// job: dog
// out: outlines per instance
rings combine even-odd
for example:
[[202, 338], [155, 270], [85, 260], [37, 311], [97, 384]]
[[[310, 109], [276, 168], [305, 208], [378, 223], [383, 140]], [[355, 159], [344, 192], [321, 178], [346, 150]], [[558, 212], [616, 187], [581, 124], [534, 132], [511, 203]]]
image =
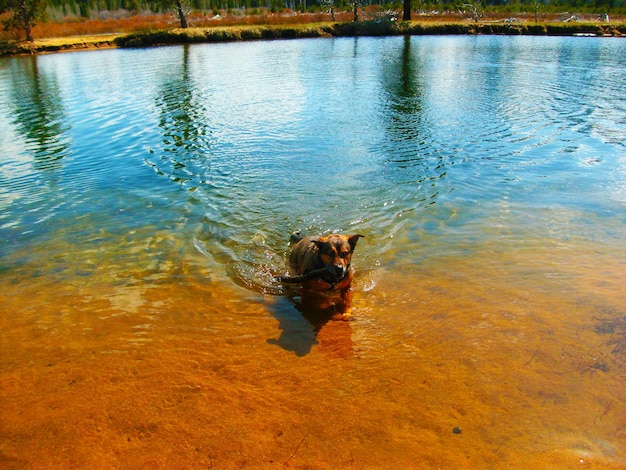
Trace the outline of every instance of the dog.
[[[289, 258], [289, 263], [296, 276], [278, 278], [281, 282], [302, 284], [302, 299], [303, 305], [315, 306], [319, 308], [326, 308], [333, 305], [341, 315], [349, 313], [352, 295], [351, 291], [352, 273], [351, 262], [353, 253], [359, 238], [365, 237], [359, 234], [349, 236], [338, 234], [332, 234], [320, 237], [309, 236], [303, 238], [300, 232], [294, 232], [290, 238], [291, 252]], [[327, 300], [339, 292], [340, 302], [332, 304]]]

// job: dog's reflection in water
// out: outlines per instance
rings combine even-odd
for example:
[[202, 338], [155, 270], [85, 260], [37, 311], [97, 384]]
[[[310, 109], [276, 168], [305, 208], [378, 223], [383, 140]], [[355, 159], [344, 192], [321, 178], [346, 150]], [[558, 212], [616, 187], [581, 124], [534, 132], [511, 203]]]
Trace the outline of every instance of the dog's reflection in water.
[[272, 344], [276, 344], [288, 350], [292, 350], [298, 355], [307, 355], [313, 344], [319, 344], [324, 349], [328, 346], [335, 356], [344, 357], [353, 354], [351, 335], [350, 320], [352, 293], [351, 289], [352, 273], [351, 260], [357, 241], [363, 235], [353, 235], [349, 236], [333, 234], [322, 237], [303, 237], [297, 232], [292, 234], [290, 240], [292, 248], [289, 260], [293, 275], [277, 278], [280, 282], [297, 288], [300, 295], [288, 297], [293, 306], [301, 313], [301, 318], [309, 323], [309, 336], [303, 333], [307, 330], [301, 325], [296, 325], [296, 320], [290, 315], [276, 315], [280, 322], [281, 336], [276, 340], [267, 340]]

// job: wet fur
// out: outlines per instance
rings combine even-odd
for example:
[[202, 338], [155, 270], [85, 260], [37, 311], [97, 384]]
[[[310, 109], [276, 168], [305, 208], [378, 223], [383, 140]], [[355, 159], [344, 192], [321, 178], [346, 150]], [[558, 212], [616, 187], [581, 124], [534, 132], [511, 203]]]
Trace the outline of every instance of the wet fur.
[[[291, 267], [302, 284], [302, 303], [320, 309], [324, 309], [333, 306], [343, 315], [349, 312], [352, 297], [351, 290], [352, 275], [351, 261], [358, 239], [364, 236], [358, 234], [349, 236], [338, 234], [332, 234], [321, 237], [302, 237], [299, 232], [292, 234], [290, 240], [292, 248], [289, 259]], [[339, 302], [331, 302], [334, 293], [339, 293]]]

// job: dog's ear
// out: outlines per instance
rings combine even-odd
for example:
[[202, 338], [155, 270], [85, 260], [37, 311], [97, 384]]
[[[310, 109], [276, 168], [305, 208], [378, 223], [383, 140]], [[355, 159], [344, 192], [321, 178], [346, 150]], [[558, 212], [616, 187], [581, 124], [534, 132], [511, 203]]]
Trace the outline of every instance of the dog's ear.
[[319, 250], [321, 251], [325, 250], [323, 249], [328, 246], [328, 242], [327, 241], [323, 241], [318, 239], [311, 240], [311, 242], [316, 245]]
[[354, 251], [356, 245], [359, 238], [364, 237], [362, 238], [366, 237], [363, 235], [358, 234], [348, 237], [348, 241], [350, 245], [352, 251]]

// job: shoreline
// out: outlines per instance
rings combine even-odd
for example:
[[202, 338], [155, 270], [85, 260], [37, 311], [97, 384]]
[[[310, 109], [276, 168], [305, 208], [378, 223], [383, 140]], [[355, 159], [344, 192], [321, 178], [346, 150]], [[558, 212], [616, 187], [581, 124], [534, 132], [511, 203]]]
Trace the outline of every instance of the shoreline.
[[38, 39], [31, 42], [24, 41], [7, 44], [0, 44], [0, 57], [16, 56], [38, 54], [86, 50], [91, 50], [117, 48], [116, 40], [127, 35], [125, 32], [120, 34], [106, 34]]
[[529, 23], [504, 20], [474, 23], [460, 22], [442, 23], [413, 21], [409, 22], [369, 21], [342, 23], [316, 23], [292, 25], [256, 25], [189, 28], [185, 29], [177, 28], [140, 33], [119, 33], [39, 39], [32, 42], [19, 42], [0, 45], [0, 56], [12, 56], [74, 51], [119, 48], [133, 48], [180, 44], [234, 42], [238, 41], [334, 37], [418, 35], [523, 35], [548, 36], [626, 37], [626, 23]]

